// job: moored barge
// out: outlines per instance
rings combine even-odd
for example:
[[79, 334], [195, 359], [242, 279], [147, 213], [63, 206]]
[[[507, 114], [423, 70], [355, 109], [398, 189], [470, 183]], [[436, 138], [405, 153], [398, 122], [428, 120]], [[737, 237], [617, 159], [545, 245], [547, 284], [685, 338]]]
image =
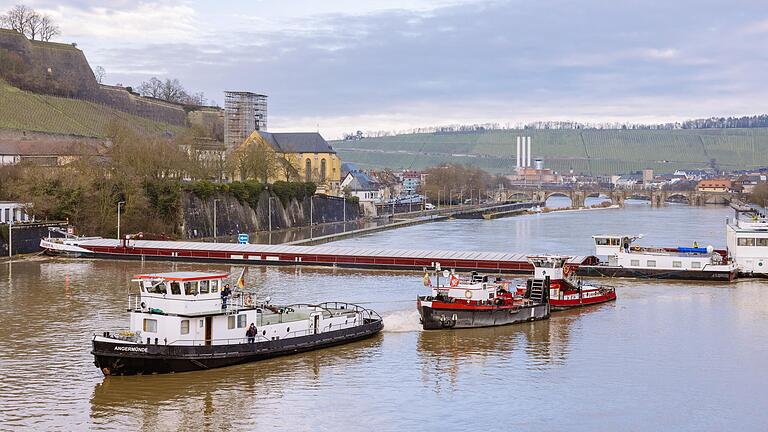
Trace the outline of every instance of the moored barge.
[[130, 375], [194, 371], [233, 365], [342, 344], [374, 336], [384, 328], [382, 318], [374, 311], [354, 304], [339, 302], [279, 306], [270, 304], [269, 298], [262, 302], [257, 301], [254, 293], [246, 290], [229, 291], [224, 284], [227, 274], [196, 272], [172, 272], [140, 275], [133, 280], [138, 284], [139, 294], [129, 294], [130, 327], [125, 331], [106, 331], [94, 336], [92, 341], [95, 364], [105, 375]]

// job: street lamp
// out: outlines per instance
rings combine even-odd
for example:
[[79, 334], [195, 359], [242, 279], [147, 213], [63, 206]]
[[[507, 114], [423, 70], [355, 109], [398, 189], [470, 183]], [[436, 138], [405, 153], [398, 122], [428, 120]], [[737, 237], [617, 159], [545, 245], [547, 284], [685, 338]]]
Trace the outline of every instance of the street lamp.
[[117, 203], [117, 238], [120, 239], [121, 237], [121, 208], [125, 203], [125, 201], [121, 201]]
[[221, 200], [217, 199], [213, 199], [213, 226], [214, 242], [217, 242], [217, 203]]

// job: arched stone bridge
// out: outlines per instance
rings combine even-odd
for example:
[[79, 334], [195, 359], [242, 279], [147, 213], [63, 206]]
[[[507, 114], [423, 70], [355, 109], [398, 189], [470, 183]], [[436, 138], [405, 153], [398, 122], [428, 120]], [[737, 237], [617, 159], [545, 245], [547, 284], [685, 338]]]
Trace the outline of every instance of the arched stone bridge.
[[562, 196], [570, 199], [573, 207], [584, 207], [586, 198], [603, 196], [610, 199], [611, 203], [623, 206], [626, 199], [641, 199], [650, 201], [652, 207], [662, 207], [668, 202], [686, 202], [690, 205], [699, 206], [707, 204], [726, 204], [731, 202], [734, 195], [730, 193], [687, 191], [681, 191], [650, 189], [572, 188], [556, 187], [513, 187], [508, 189], [500, 190], [497, 198], [504, 201], [521, 200], [529, 200], [545, 202], [549, 198], [555, 196]]

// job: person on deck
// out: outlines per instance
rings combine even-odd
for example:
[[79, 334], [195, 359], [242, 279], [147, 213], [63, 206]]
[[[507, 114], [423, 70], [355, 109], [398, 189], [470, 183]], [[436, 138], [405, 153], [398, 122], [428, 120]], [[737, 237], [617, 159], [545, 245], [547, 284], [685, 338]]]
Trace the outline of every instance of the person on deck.
[[231, 293], [232, 292], [229, 284], [226, 284], [223, 290], [221, 291], [222, 309], [226, 309], [227, 305], [228, 298], [230, 297]]
[[248, 343], [254, 343], [255, 341], [255, 337], [257, 333], [257, 330], [254, 323], [251, 323], [250, 326], [246, 332], [247, 340], [248, 338]]

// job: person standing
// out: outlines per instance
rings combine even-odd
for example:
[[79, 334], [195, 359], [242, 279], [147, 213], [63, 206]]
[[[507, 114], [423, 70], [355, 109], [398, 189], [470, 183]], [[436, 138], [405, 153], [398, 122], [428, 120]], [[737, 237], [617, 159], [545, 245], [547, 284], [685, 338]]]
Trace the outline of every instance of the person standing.
[[225, 310], [227, 306], [227, 302], [232, 292], [229, 284], [226, 284], [224, 288], [221, 292], [222, 308], [222, 310]]
[[246, 336], [248, 340], [248, 343], [254, 343], [255, 341], [255, 337], [257, 333], [257, 330], [254, 323], [251, 323], [250, 326], [246, 332]]

